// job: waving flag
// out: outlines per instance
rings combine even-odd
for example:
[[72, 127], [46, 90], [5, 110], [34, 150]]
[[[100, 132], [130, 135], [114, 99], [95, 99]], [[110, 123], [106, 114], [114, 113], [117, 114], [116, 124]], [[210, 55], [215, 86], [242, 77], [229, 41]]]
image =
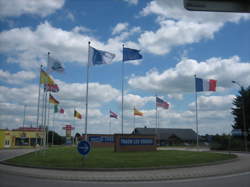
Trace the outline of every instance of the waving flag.
[[51, 92], [59, 92], [59, 88], [57, 84], [44, 84], [44, 91]]
[[64, 72], [64, 67], [63, 67], [61, 62], [56, 59], [53, 58], [49, 56], [48, 61], [47, 68], [47, 72], [54, 72], [52, 71], [62, 73]]
[[64, 114], [64, 109], [62, 108], [60, 108], [59, 113]]
[[74, 117], [79, 118], [77, 119], [82, 119], [82, 116], [78, 111], [74, 110]]
[[118, 115], [110, 110], [110, 117], [113, 118], [114, 118], [118, 119]]
[[210, 80], [198, 78], [195, 78], [195, 84], [196, 92], [209, 91], [216, 91], [216, 88], [217, 80], [210, 79]]
[[115, 56], [116, 55], [109, 52], [95, 49], [96, 48], [90, 47], [89, 54], [89, 65], [94, 65], [109, 64], [111, 63]]
[[58, 102], [50, 93], [49, 98], [49, 103], [54, 104], [59, 104], [59, 100]]
[[43, 84], [51, 84], [51, 85], [55, 84], [55, 83], [51, 77], [43, 70], [41, 68], [40, 75], [40, 83]]
[[143, 116], [143, 112], [141, 112], [135, 108], [134, 109], [134, 115], [141, 116]]
[[123, 61], [133, 60], [142, 59], [142, 56], [139, 52], [141, 51], [139, 50], [127, 48], [123, 48]]
[[165, 101], [161, 99], [158, 97], [156, 97], [156, 106], [159, 107], [166, 109], [170, 108], [169, 107], [169, 104]]
[[58, 113], [58, 105], [56, 103], [54, 106], [54, 113]]

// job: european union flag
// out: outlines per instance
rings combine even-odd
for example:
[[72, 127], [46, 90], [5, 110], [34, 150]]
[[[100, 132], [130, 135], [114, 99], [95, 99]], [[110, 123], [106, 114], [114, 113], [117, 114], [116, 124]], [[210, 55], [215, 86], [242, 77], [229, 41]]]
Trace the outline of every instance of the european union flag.
[[139, 50], [127, 48], [123, 48], [123, 61], [133, 60], [142, 59], [142, 56], [139, 52], [141, 51]]

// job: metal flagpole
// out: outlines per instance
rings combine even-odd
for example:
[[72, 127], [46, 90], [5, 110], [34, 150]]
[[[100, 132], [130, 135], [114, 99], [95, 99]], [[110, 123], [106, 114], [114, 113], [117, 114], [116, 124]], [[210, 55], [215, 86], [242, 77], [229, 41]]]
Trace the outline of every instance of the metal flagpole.
[[23, 119], [23, 128], [24, 128], [26, 117], [26, 104], [24, 104], [24, 108]]
[[47, 130], [47, 140], [46, 138], [47, 142], [47, 146], [48, 148], [48, 144], [49, 140], [48, 142], [49, 136], [49, 130], [50, 116], [50, 111], [51, 105], [49, 102], [48, 107], [48, 117]]
[[44, 143], [44, 132], [45, 134], [44, 129], [44, 119], [45, 105], [45, 92], [43, 89], [42, 100], [42, 119], [41, 126], [43, 133], [43, 135], [40, 141], [41, 141], [40, 144], [40, 149], [43, 147]]
[[[111, 134], [111, 118], [109, 113], [109, 134]], [[110, 109], [110, 111], [111, 111], [111, 110]]]
[[[157, 109], [157, 103], [155, 103], [156, 116], [154, 117], [156, 117], [155, 120], [156, 124], [155, 127], [156, 125], [155, 129], [156, 139], [158, 135], [157, 136], [158, 132], [157, 126], [158, 128], [157, 121], [157, 117], [158, 109], [157, 111], [158, 107]], [[157, 95], [154, 96], [157, 97]]]
[[88, 60], [87, 69], [87, 73], [86, 77], [87, 75], [87, 79], [86, 82], [87, 80], [86, 87], [86, 105], [85, 120], [85, 139], [87, 142], [87, 133], [88, 117], [88, 90], [89, 76], [89, 72], [90, 56], [90, 40], [88, 43]]
[[[40, 71], [39, 74], [40, 72], [39, 80], [38, 95], [38, 99], [37, 114], [37, 129], [38, 131], [39, 123], [39, 119], [40, 113], [39, 115], [40, 110], [39, 112], [40, 106], [40, 99], [41, 85], [41, 76], [42, 64], [40, 67]], [[38, 143], [38, 138], [36, 133], [36, 146]]]
[[[134, 132], [135, 130], [135, 114], [132, 115], [134, 116], [133, 120]], [[135, 112], [135, 108], [134, 106], [134, 110]]]
[[54, 133], [55, 129], [54, 125], [55, 117], [55, 111], [53, 114], [53, 120], [52, 127], [53, 125], [52, 138], [52, 147], [54, 144]]
[[47, 105], [48, 101], [47, 96], [48, 95], [46, 90], [45, 95], [45, 97], [44, 104], [45, 102], [44, 107], [44, 125], [43, 123], [44, 131], [44, 137], [43, 146], [45, 150], [46, 142], [46, 131], [47, 133], [46, 129], [47, 117]]
[[196, 75], [194, 75], [195, 81], [195, 86], [194, 90], [195, 88], [195, 93], [196, 107], [196, 131], [197, 135], [196, 142], [197, 150], [199, 150], [199, 133], [198, 129], [199, 131], [198, 126], [198, 115], [197, 102], [197, 98], [196, 83]]
[[[123, 120], [124, 116], [124, 59], [123, 57], [122, 64], [122, 115], [121, 124], [122, 128], [121, 126], [122, 133], [123, 135], [123, 128], [124, 118]], [[124, 44], [122, 46], [124, 51]]]

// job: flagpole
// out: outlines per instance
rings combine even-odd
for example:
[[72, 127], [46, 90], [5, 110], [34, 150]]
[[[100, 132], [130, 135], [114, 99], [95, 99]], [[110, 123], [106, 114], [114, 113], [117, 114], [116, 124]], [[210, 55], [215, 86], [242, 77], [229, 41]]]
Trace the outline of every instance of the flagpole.
[[52, 124], [53, 128], [52, 135], [52, 147], [54, 144], [54, 133], [55, 127], [54, 126], [55, 116], [55, 112], [54, 110], [53, 117], [53, 123]]
[[[133, 122], [134, 130], [135, 132], [135, 114], [133, 115], [134, 117]], [[135, 108], [134, 106], [134, 110], [135, 112]]]
[[47, 140], [46, 138], [47, 144], [47, 148], [48, 146], [49, 140], [48, 142], [49, 136], [49, 130], [50, 116], [50, 111], [51, 105], [49, 102], [48, 107], [48, 117], [47, 130]]
[[[155, 108], [156, 112], [155, 116], [156, 114], [155, 118], [156, 126], [155, 130], [156, 138], [157, 139], [158, 134], [157, 136], [158, 132], [157, 126], [158, 128], [157, 121], [157, 117], [158, 109], [157, 111], [158, 107], [157, 109], [157, 103], [155, 103]], [[157, 94], [155, 94], [155, 99], [157, 96]]]
[[88, 117], [88, 91], [89, 75], [89, 71], [90, 55], [90, 43], [91, 43], [89, 40], [88, 45], [88, 60], [87, 69], [87, 73], [86, 77], [87, 75], [87, 79], [86, 82], [87, 80], [86, 87], [86, 105], [85, 120], [85, 139], [87, 142], [87, 133]]
[[40, 150], [42, 146], [43, 148], [44, 144], [44, 132], [45, 134], [44, 129], [44, 119], [45, 105], [45, 92], [43, 89], [42, 102], [42, 120], [41, 125], [43, 133], [43, 138], [42, 138], [40, 143], [41, 145], [40, 146]]
[[[111, 134], [111, 118], [109, 113], [109, 134]], [[110, 110], [111, 112], [111, 109]]]
[[[40, 90], [41, 86], [41, 76], [42, 64], [40, 67], [40, 71], [39, 74], [40, 72], [39, 81], [38, 94], [38, 98], [37, 113], [37, 129], [38, 131], [39, 123], [39, 114], [40, 110], [39, 112], [40, 106], [40, 96], [41, 88]], [[36, 145], [37, 147], [38, 140], [37, 133], [36, 136]]]
[[198, 113], [197, 102], [197, 98], [196, 83], [196, 75], [194, 75], [195, 81], [195, 86], [194, 90], [195, 88], [195, 93], [196, 107], [196, 134], [197, 132], [196, 142], [197, 150], [199, 150], [199, 137], [198, 133], [199, 135], [198, 126]]
[[44, 125], [43, 123], [44, 131], [44, 139], [43, 146], [45, 150], [46, 142], [46, 131], [47, 133], [46, 129], [47, 117], [47, 105], [48, 101], [47, 96], [48, 95], [47, 92], [46, 90], [45, 94], [44, 107]]
[[[123, 120], [124, 116], [124, 59], [123, 57], [122, 64], [122, 115], [121, 124], [122, 128], [121, 126], [122, 130], [121, 128], [122, 132], [123, 135], [123, 126], [124, 120], [123, 122], [124, 118]], [[124, 44], [122, 46], [124, 51]]]

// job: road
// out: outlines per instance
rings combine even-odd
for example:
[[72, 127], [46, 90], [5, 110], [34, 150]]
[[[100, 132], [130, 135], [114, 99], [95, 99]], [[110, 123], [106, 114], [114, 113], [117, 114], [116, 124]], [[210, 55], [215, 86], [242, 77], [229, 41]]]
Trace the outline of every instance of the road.
[[126, 186], [133, 187], [161, 187], [165, 186], [172, 187], [185, 187], [189, 186], [194, 187], [209, 187], [213, 186], [226, 187], [236, 187], [234, 186], [243, 187], [250, 187], [250, 172], [246, 173], [238, 174], [234, 175], [218, 177], [202, 178], [196, 179], [178, 180], [168, 181], [146, 182], [92, 182], [70, 181], [55, 180], [41, 179], [14, 175], [10, 175], [2, 173], [0, 173], [0, 186], [3, 187], [30, 187], [28, 186], [45, 187], [43, 186], [50, 187], [58, 186], [63, 187], [77, 187], [81, 186], [88, 187], [128, 187]]

